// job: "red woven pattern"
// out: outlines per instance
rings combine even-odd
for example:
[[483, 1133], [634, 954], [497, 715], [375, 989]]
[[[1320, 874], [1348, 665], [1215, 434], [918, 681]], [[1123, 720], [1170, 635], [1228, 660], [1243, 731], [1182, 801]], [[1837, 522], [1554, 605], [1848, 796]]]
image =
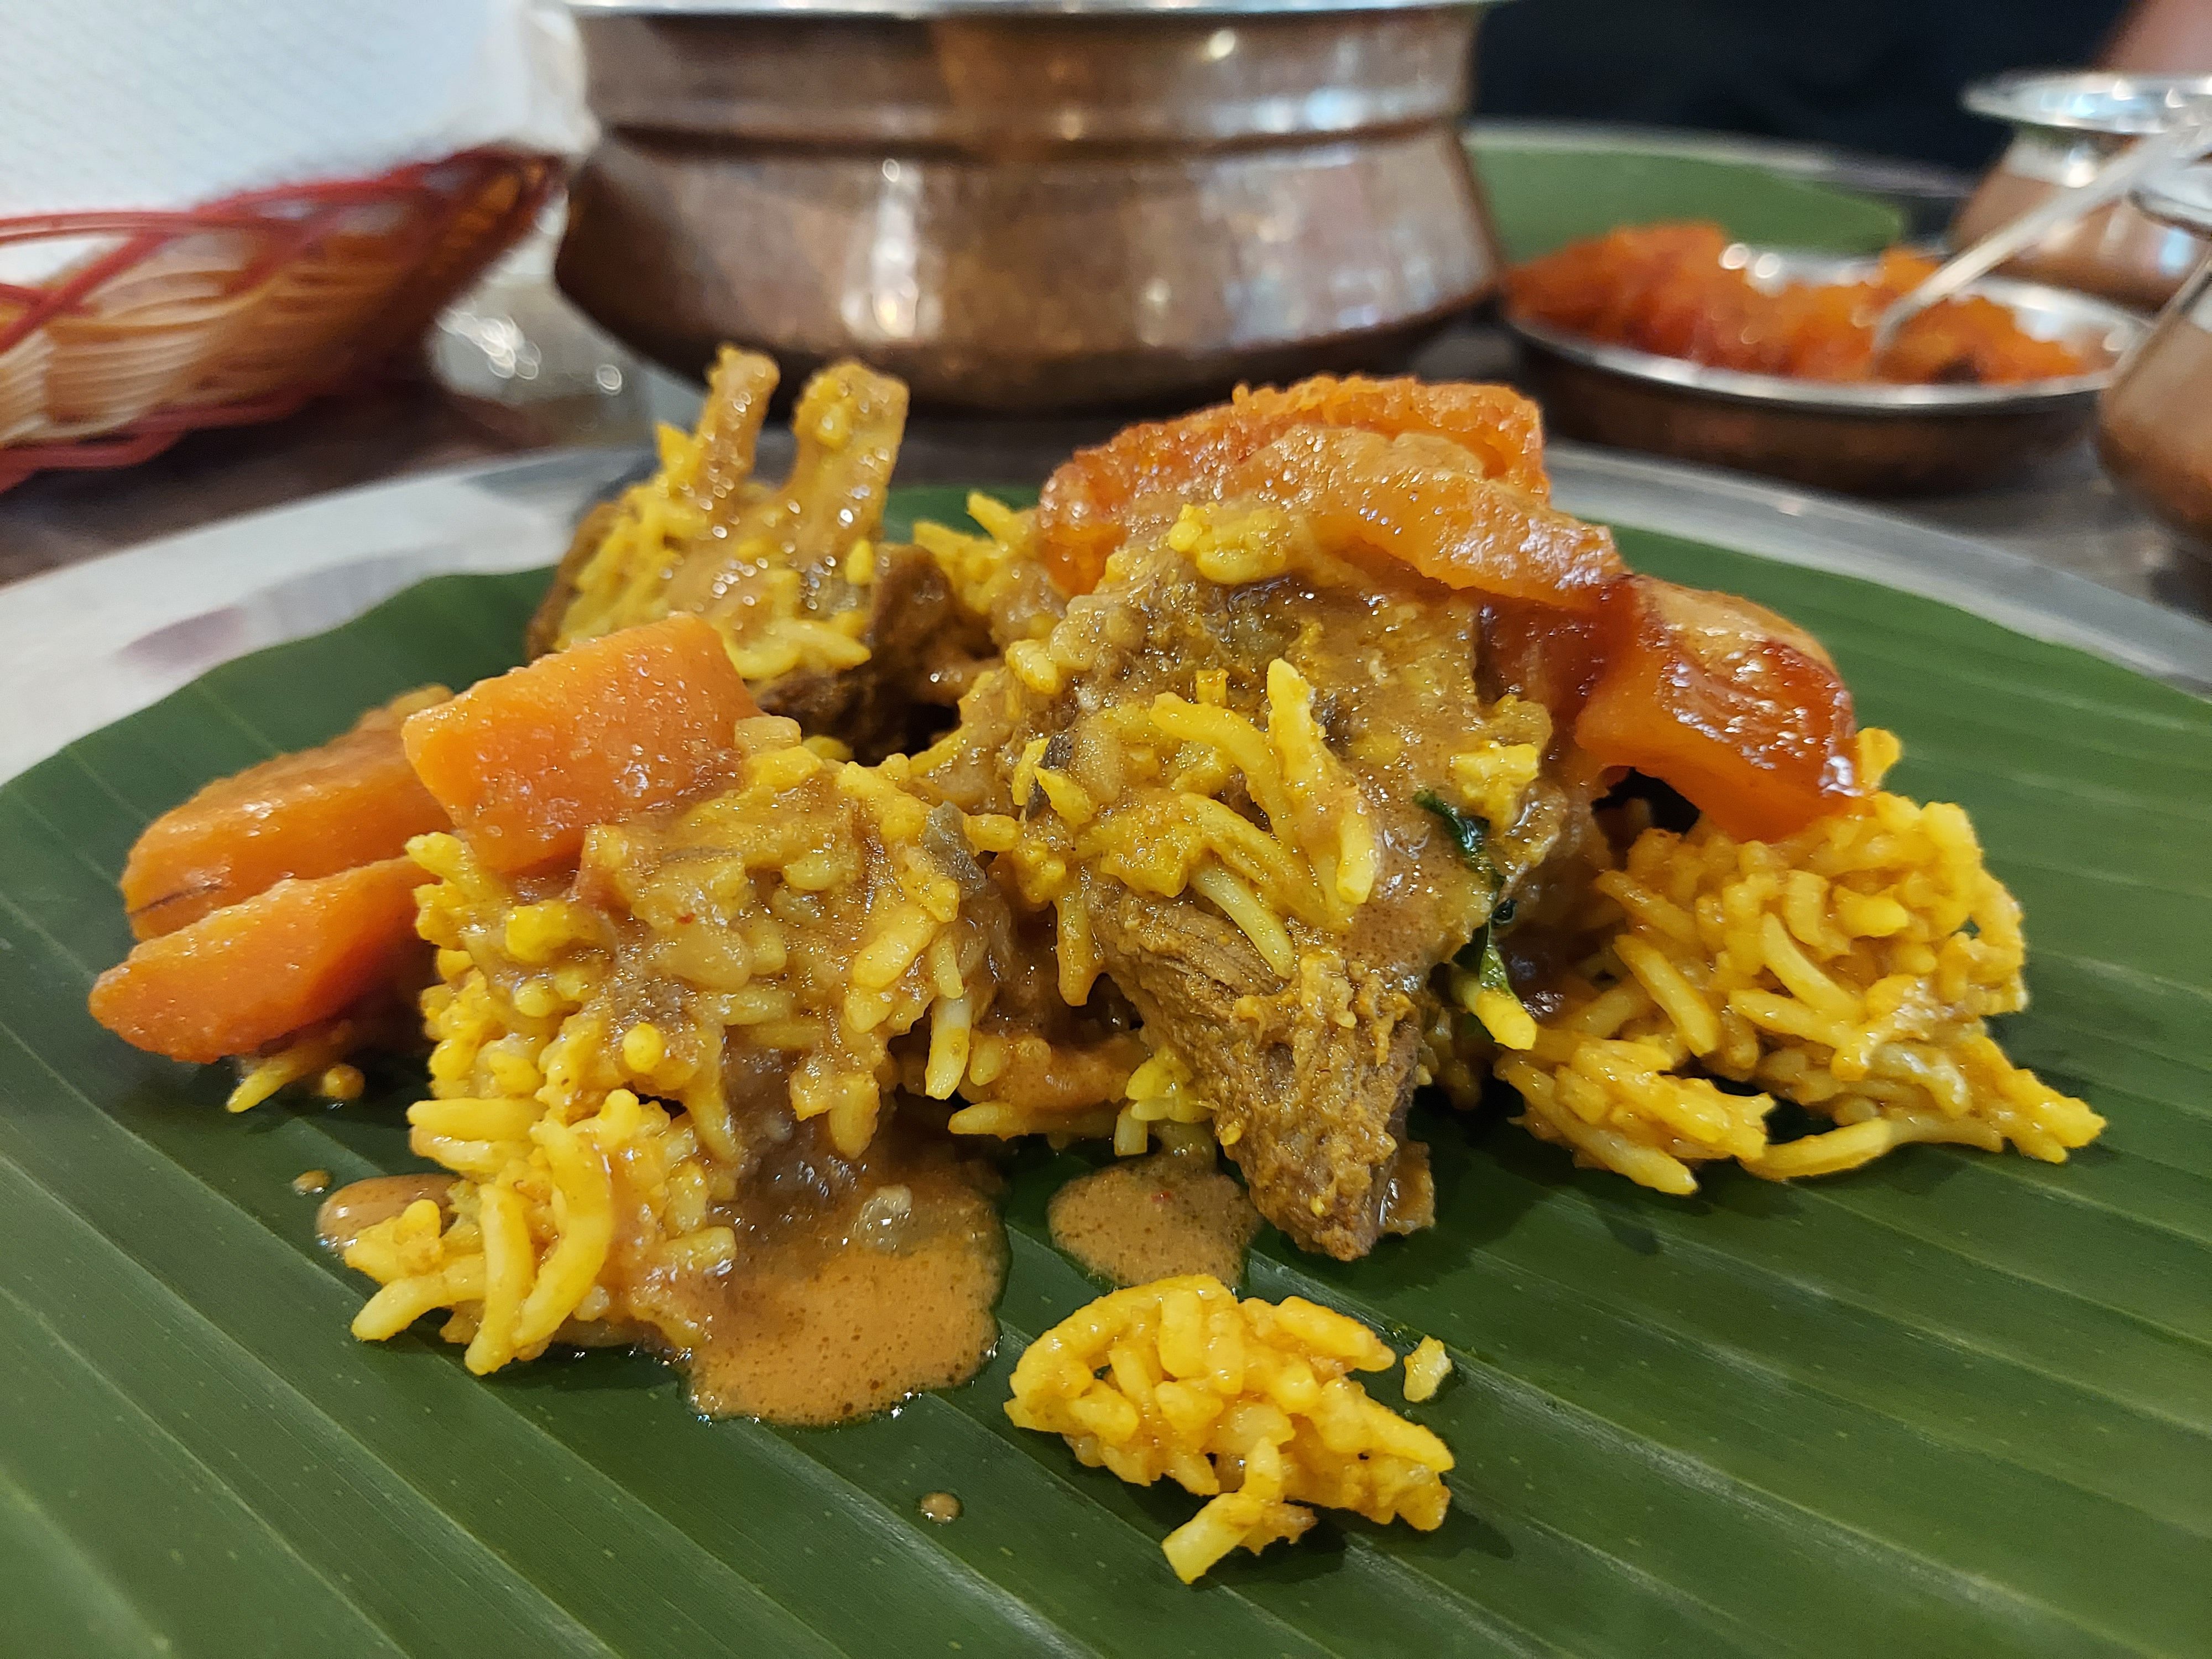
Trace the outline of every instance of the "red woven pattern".
[[84, 245], [79, 258], [56, 276], [34, 287], [0, 283], [0, 490], [42, 469], [114, 466], [147, 459], [191, 428], [271, 419], [374, 367], [415, 341], [442, 307], [528, 226], [558, 177], [559, 162], [542, 156], [488, 149], [397, 169], [380, 177], [244, 193], [189, 211], [60, 214], [0, 220], [0, 246], [42, 241]]

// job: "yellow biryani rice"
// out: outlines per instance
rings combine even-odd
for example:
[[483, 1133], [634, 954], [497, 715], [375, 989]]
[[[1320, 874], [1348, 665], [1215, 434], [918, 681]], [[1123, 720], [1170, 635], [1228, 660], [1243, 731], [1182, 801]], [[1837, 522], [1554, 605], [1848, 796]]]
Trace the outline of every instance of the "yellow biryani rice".
[[[792, 723], [765, 717], [739, 728], [750, 757], [744, 787], [684, 811], [666, 826], [600, 826], [586, 839], [580, 886], [608, 894], [603, 905], [501, 879], [447, 834], [418, 837], [410, 853], [433, 878], [420, 893], [420, 932], [436, 946], [439, 982], [423, 994], [432, 1097], [410, 1108], [410, 1149], [456, 1174], [447, 1224], [430, 1204], [364, 1230], [345, 1260], [383, 1285], [354, 1325], [362, 1337], [387, 1336], [434, 1309], [456, 1309], [479, 1370], [536, 1354], [568, 1319], [665, 1321], [640, 1264], [726, 1261], [734, 1239], [707, 1211], [730, 1198], [759, 1151], [731, 1107], [725, 1066], [751, 1054], [787, 1071], [792, 1111], [826, 1121], [831, 1144], [850, 1157], [867, 1146], [894, 1073], [890, 1042], [927, 1020], [928, 1091], [947, 1097], [966, 1075], [972, 1014], [988, 996], [981, 940], [943, 860], [926, 847], [932, 811], [878, 769], [827, 760], [796, 741]], [[645, 1229], [638, 1260], [610, 1272], [611, 1206], [618, 1201]]]
[[[731, 1196], [749, 1158], [722, 1085], [731, 1044], [784, 1057], [796, 1116], [826, 1116], [839, 1149], [865, 1148], [895, 1073], [890, 1041], [927, 1020], [927, 1093], [962, 1098], [955, 1133], [1111, 1137], [1118, 1152], [1142, 1152], [1167, 1126], [1206, 1126], [1213, 1109], [1185, 1059], [1158, 1043], [1113, 1103], [1053, 1112], [994, 1098], [994, 1062], [973, 1034], [991, 993], [981, 941], [944, 863], [922, 846], [933, 811], [908, 787], [931, 755], [866, 768], [826, 759], [787, 722], [763, 719], [738, 736], [751, 755], [743, 787], [683, 813], [671, 829], [605, 825], [586, 843], [584, 882], [614, 890], [651, 941], [626, 957], [603, 914], [562, 892], [524, 891], [482, 869], [453, 836], [423, 837], [422, 933], [438, 946], [440, 983], [424, 996], [434, 1097], [411, 1110], [414, 1150], [459, 1175], [447, 1220], [417, 1209], [366, 1232], [348, 1258], [384, 1285], [356, 1329], [386, 1335], [434, 1307], [455, 1310], [481, 1368], [537, 1352], [567, 1320], [648, 1317], [607, 1273], [606, 1212], [617, 1180], [651, 1218], [647, 1246], [708, 1263], [729, 1244], [707, 1211]], [[2100, 1118], [2003, 1060], [1984, 1022], [2023, 1005], [2020, 917], [1958, 809], [1879, 793], [1779, 843], [1738, 842], [1703, 823], [1685, 836], [1649, 830], [1593, 885], [1603, 938], [1540, 1025], [1511, 996], [1456, 965], [1443, 974], [1453, 999], [1478, 1018], [1534, 1133], [1648, 1186], [1686, 1194], [1699, 1164], [1723, 1157], [1778, 1179], [1850, 1169], [1908, 1140], [1946, 1140], [2057, 1159], [2096, 1135]], [[1376, 830], [1355, 781], [1322, 741], [1305, 679], [1277, 659], [1258, 720], [1222, 706], [1218, 686], [1095, 711], [1058, 769], [1034, 741], [1018, 761], [1012, 794], [1040, 804], [1024, 817], [951, 815], [968, 850], [1006, 858], [1026, 901], [1056, 908], [1060, 994], [1080, 1004], [1098, 973], [1080, 888], [1100, 878], [1166, 896], [1195, 890], [1237, 926], [1279, 973], [1297, 967], [1285, 921], [1341, 930], [1375, 879]], [[1541, 708], [1504, 700], [1492, 730], [1451, 764], [1453, 786], [1471, 811], [1505, 815], [1529, 787], [1550, 728]], [[339, 1035], [315, 1034], [251, 1076], [240, 1097], [327, 1068]], [[1778, 1097], [1831, 1119], [1832, 1130], [1778, 1146], [1766, 1127]], [[1179, 523], [1239, 573], [1268, 560], [1200, 515]], [[1048, 694], [1066, 671], [1048, 636], [1003, 669]], [[1897, 753], [1887, 733], [1862, 735], [1863, 772], [1877, 780]], [[1432, 1042], [1430, 1078], [1461, 1062]], [[997, 580], [972, 547], [966, 580]], [[1222, 799], [1234, 783], [1257, 819]], [[1024, 514], [994, 526], [1018, 538]]]
[[[1146, 703], [1109, 705], [1078, 720], [1066, 769], [1044, 765], [1047, 739], [1033, 738], [1012, 773], [1010, 793], [1018, 803], [1041, 793], [1048, 810], [1024, 818], [1006, 852], [1026, 902], [1055, 908], [1061, 995], [1073, 1006], [1085, 1001], [1101, 966], [1089, 936], [1085, 883], [1103, 878], [1165, 898], [1195, 890], [1239, 928], [1274, 971], [1288, 975], [1297, 964], [1285, 917], [1339, 933], [1372, 890], [1380, 859], [1374, 823], [1353, 778], [1326, 745], [1312, 712], [1313, 689], [1289, 662], [1278, 658], [1267, 668], [1264, 724], [1220, 705], [1225, 687], [1201, 672], [1194, 700], [1164, 692]], [[1055, 692], [1065, 665], [1053, 659], [1045, 643], [1038, 663], [1008, 669], [1043, 696]], [[1266, 817], [1264, 826], [1221, 799], [1234, 781]], [[914, 769], [925, 776], [941, 756], [934, 750], [916, 757]]]
[[[1988, 870], [1965, 811], [1952, 804], [1923, 804], [1878, 790], [1778, 843], [1739, 842], [1702, 820], [1686, 836], [1648, 829], [1632, 844], [1622, 867], [1598, 876], [1594, 888], [1613, 925], [1562, 1008], [1497, 1060], [1496, 1072], [1525, 1097], [1525, 1127], [1592, 1164], [1667, 1193], [1694, 1191], [1697, 1164], [1727, 1158], [1770, 1178], [1816, 1176], [1856, 1167], [1909, 1141], [1948, 1141], [2060, 1161], [2102, 1130], [2100, 1115], [2005, 1060], [1985, 1021], [2026, 1006], [2019, 905]], [[1765, 1122], [1779, 1097], [1833, 1121], [1834, 1128], [1777, 1145]], [[1859, 737], [1861, 774], [1876, 786], [1899, 751], [1891, 734], [1869, 729]]]
[[1237, 1300], [1218, 1279], [1203, 1275], [1165, 1279], [1112, 1293], [1090, 1304], [1032, 1343], [1016, 1366], [1007, 1415], [1018, 1426], [1063, 1435], [1079, 1461], [1139, 1485], [1166, 1476], [1208, 1503], [1162, 1545], [1177, 1576], [1191, 1583], [1237, 1547], [1254, 1552], [1304, 1535], [1316, 1519], [1310, 1505], [1350, 1510], [1381, 1524], [1401, 1519], [1424, 1531], [1441, 1525], [1451, 1498], [1441, 1478], [1454, 1461], [1439, 1437], [1373, 1400], [1350, 1372], [1384, 1370], [1396, 1361], [1391, 1348], [1363, 1323], [1300, 1298]]
[[[359, 1234], [345, 1259], [380, 1283], [353, 1328], [380, 1339], [440, 1310], [478, 1372], [536, 1355], [565, 1330], [656, 1327], [683, 1349], [682, 1313], [655, 1297], [656, 1268], [703, 1269], [732, 1259], [736, 1238], [716, 1217], [757, 1156], [727, 1082], [756, 1060], [787, 1080], [792, 1112], [857, 1156], [901, 1074], [893, 1041], [927, 1036], [921, 1091], [957, 1103], [955, 1133], [1109, 1138], [1120, 1154], [1212, 1137], [1206, 1080], [1167, 1042], [1141, 1032], [1105, 1088], [1063, 1109], [1012, 1097], [1006, 1037], [985, 1027], [994, 989], [983, 930], [961, 885], [990, 859], [1025, 904], [1052, 915], [1059, 994], [1084, 1005], [1102, 969], [1089, 933], [1089, 883], [1206, 900], [1287, 981], [1302, 970], [1291, 930], [1342, 936], [1377, 882], [1379, 809], [1325, 740], [1306, 677], [1278, 657], [1250, 713], [1228, 707], [1226, 674], [1201, 669], [1178, 690], [1079, 708], [1056, 744], [1036, 737], [1012, 757], [1000, 811], [968, 815], [932, 802], [939, 769], [974, 763], [957, 738], [866, 768], [772, 718], [742, 725], [743, 784], [663, 822], [592, 830], [576, 883], [501, 879], [447, 835], [420, 838], [422, 934], [437, 947], [438, 983], [424, 994], [432, 1097], [410, 1108], [411, 1146], [457, 1176], [444, 1205], [426, 1199]], [[1703, 822], [1685, 836], [1648, 829], [1591, 884], [1582, 961], [1531, 1012], [1495, 975], [1449, 964], [1419, 1079], [1468, 1100], [1488, 1069], [1521, 1092], [1529, 1132], [1650, 1187], [1680, 1194], [1717, 1158], [1778, 1179], [1850, 1169], [1909, 1140], [1943, 1140], [2060, 1160], [2102, 1127], [2094, 1113], [2004, 1060], [1985, 1022], [2025, 1004], [2020, 916], [1958, 808], [1878, 792], [1778, 842], [1739, 842]], [[1443, 1443], [1370, 1398], [1351, 1373], [1392, 1364], [1391, 1350], [1359, 1323], [1294, 1298], [1274, 1307], [1198, 1277], [1116, 1291], [1084, 1309], [1032, 1345], [1015, 1370], [1009, 1416], [1131, 1481], [1171, 1478], [1208, 1503], [1164, 1547], [1187, 1582], [1234, 1550], [1300, 1536], [1318, 1504], [1433, 1528], [1449, 1505]], [[981, 684], [1049, 701], [1083, 675], [1099, 641], [1040, 586], [1033, 515], [971, 498], [981, 536], [922, 525], [915, 534], [969, 613], [989, 617], [1005, 657]], [[718, 511], [750, 525], [774, 493], [749, 481], [718, 499], [706, 434], [663, 434], [661, 473], [625, 495], [577, 576], [568, 637], [658, 614], [675, 565]], [[749, 607], [725, 635], [748, 679], [864, 661], [860, 607], [810, 611], [785, 550], [752, 560]], [[1513, 824], [1538, 786], [1553, 728], [1541, 706], [1508, 696], [1490, 706], [1436, 785], [1486, 824]], [[1233, 585], [1276, 576], [1312, 554], [1304, 526], [1271, 510], [1187, 507], [1164, 543], [1209, 580]], [[349, 1034], [313, 1031], [247, 1075], [235, 1103], [331, 1067]], [[826, 392], [799, 417], [814, 462], [844, 441], [839, 404]], [[1432, 1396], [1451, 1364], [1432, 1338], [1407, 1359], [1407, 1398]], [[1785, 1144], [1769, 1134], [1778, 1099], [1833, 1126]], [[1860, 736], [1861, 775], [1877, 783], [1898, 752], [1887, 732]], [[862, 538], [836, 567], [848, 590], [868, 586], [874, 549]]]

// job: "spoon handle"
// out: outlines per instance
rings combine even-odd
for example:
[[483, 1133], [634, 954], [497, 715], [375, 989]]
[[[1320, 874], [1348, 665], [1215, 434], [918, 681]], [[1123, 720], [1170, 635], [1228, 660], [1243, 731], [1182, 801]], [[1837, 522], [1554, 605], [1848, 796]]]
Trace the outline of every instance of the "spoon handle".
[[2056, 229], [2121, 197], [2143, 179], [2170, 167], [2185, 164], [2212, 151], [2212, 118], [2201, 118], [2145, 138], [2112, 159], [2081, 185], [2053, 194], [2027, 213], [2007, 223], [1948, 259], [1926, 279], [1885, 307], [1875, 321], [1873, 345], [1877, 355], [1887, 349], [1904, 325], [1919, 313], [1947, 299]]

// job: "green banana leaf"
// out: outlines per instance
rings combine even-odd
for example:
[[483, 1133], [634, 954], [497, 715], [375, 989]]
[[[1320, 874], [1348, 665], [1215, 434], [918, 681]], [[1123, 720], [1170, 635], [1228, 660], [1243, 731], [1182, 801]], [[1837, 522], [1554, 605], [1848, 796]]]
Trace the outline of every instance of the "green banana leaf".
[[1893, 204], [1856, 191], [1790, 177], [1747, 161], [1723, 160], [1639, 148], [1632, 143], [1564, 144], [1479, 129], [1468, 137], [1468, 149], [1485, 188], [1502, 249], [1512, 262], [1535, 258], [1573, 240], [1603, 234], [1617, 226], [1677, 218], [1717, 221], [1732, 236], [1757, 244], [1842, 253], [1869, 253], [1899, 240], [1906, 231], [1906, 216]]
[[[998, 1358], [974, 1382], [852, 1428], [810, 1431], [696, 1419], [661, 1365], [617, 1352], [547, 1359], [479, 1381], [427, 1336], [365, 1346], [346, 1334], [364, 1286], [315, 1247], [303, 1170], [347, 1179], [410, 1166], [401, 1116], [420, 1072], [392, 1061], [354, 1105], [284, 1102], [227, 1116], [224, 1074], [143, 1056], [90, 1024], [85, 989], [129, 945], [112, 883], [139, 826], [210, 776], [337, 731], [367, 702], [433, 678], [458, 683], [511, 664], [539, 575], [429, 580], [335, 632], [241, 659], [0, 788], [0, 1652], [21, 1656], [930, 1654], [2203, 1655], [2212, 1643], [2212, 707], [2089, 657], [1864, 583], [1632, 531], [1624, 550], [1642, 568], [1741, 592], [1794, 615], [1830, 644], [1872, 720], [1905, 738], [1898, 787], [1964, 801], [2029, 915], [2034, 1006], [2002, 1032], [2012, 1052], [2110, 1116], [2106, 1138], [2063, 1166], [1917, 1146], [1856, 1175], [1785, 1188], [1722, 1169], [1688, 1201], [1583, 1171], [1503, 1121], [1416, 1112], [1436, 1158], [1441, 1224], [1349, 1266], [1304, 1256], [1269, 1233], [1249, 1273], [1259, 1294], [1303, 1293], [1450, 1349], [1457, 1370], [1435, 1401], [1410, 1409], [1455, 1449], [1455, 1507], [1434, 1534], [1328, 1516], [1304, 1545], [1231, 1559], [1195, 1589], [1173, 1580], [1158, 1544], [1196, 1504], [1173, 1487], [1134, 1490], [1003, 1419], [1008, 1370], [1024, 1343], [1097, 1290], [1047, 1242], [1044, 1200], [1081, 1158], [1025, 1154], [1006, 1200], [1012, 1255]], [[899, 515], [956, 514], [957, 492], [906, 491]], [[916, 1512], [939, 1489], [965, 1506], [949, 1526]]]

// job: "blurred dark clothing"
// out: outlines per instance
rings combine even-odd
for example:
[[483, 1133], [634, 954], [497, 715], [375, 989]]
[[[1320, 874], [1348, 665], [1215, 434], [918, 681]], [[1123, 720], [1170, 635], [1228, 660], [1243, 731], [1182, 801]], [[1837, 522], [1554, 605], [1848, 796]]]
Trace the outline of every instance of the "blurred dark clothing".
[[1574, 118], [1740, 132], [1979, 169], [2006, 141], [2002, 127], [1959, 108], [1958, 94], [1970, 82], [2008, 70], [2087, 67], [2124, 12], [2123, 0], [1511, 0], [1485, 15], [1477, 52], [1477, 114]]

